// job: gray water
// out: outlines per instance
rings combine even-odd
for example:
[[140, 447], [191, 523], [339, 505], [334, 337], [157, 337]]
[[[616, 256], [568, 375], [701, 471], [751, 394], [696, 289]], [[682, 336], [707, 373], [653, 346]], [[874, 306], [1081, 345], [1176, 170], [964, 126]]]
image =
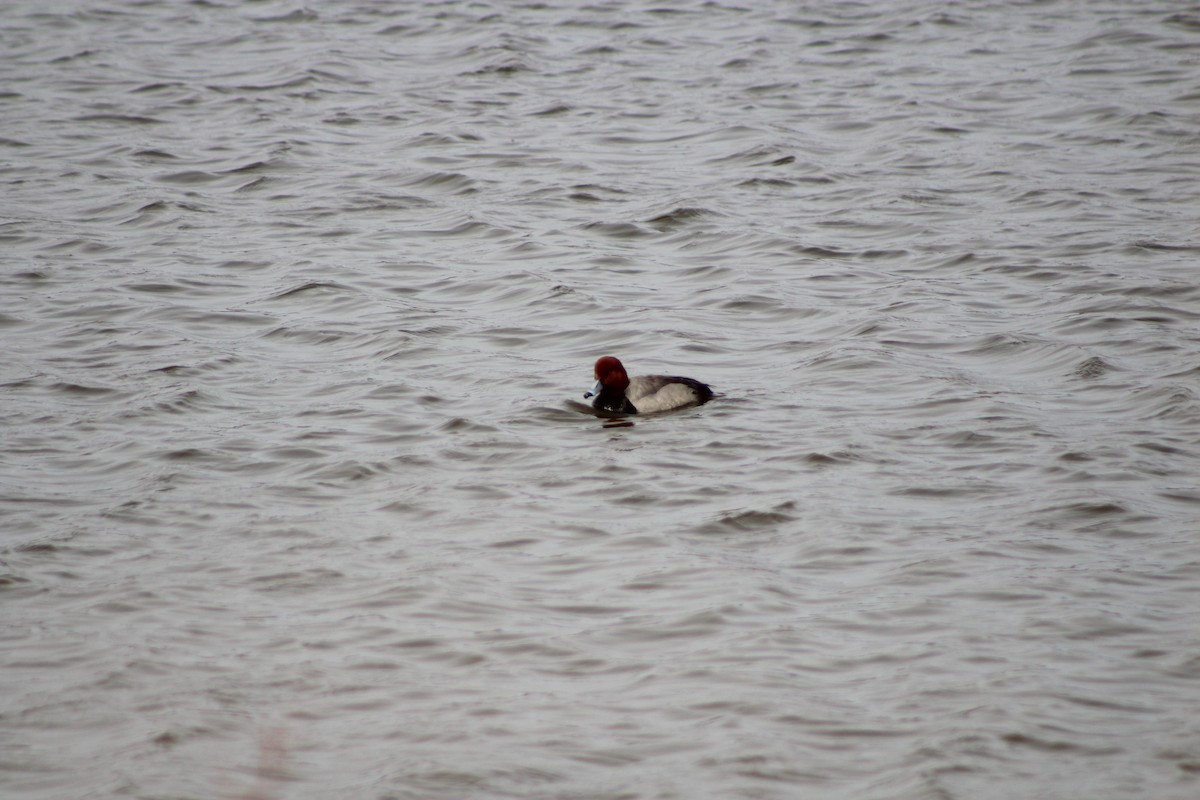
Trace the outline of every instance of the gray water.
[[[1200, 797], [1200, 8], [1185, 2], [463, 2], [8, 2], [0, 10], [0, 510], [0, 794], [6, 798], [505, 798], [1188, 799]], [[580, 406], [595, 358], [612, 353], [635, 373], [685, 374], [711, 383], [721, 396], [702, 407], [613, 424]]]

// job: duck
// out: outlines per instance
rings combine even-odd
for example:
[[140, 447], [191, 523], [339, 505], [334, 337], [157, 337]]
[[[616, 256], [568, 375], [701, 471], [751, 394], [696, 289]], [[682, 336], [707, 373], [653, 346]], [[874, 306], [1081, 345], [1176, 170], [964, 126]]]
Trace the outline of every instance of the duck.
[[611, 356], [603, 356], [596, 361], [594, 371], [596, 382], [592, 390], [584, 394], [585, 399], [593, 397], [592, 406], [598, 411], [622, 414], [641, 414], [654, 413], [703, 404], [714, 397], [714, 392], [707, 384], [691, 378], [676, 376], [652, 375], [629, 378], [625, 368], [618, 358]]

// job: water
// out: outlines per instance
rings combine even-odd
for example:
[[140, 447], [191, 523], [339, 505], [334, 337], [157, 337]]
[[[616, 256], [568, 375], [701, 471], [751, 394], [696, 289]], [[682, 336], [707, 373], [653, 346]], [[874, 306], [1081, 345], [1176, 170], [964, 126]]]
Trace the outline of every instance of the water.
[[[17, 3], [0, 9], [1, 437], [0, 787], [5, 798], [1120, 798], [1200, 795], [1200, 401], [1200, 288], [1200, 14], [1187, 2], [883, 3], [225, 3]], [[619, 355], [633, 373], [670, 372], [708, 381], [723, 395], [707, 406], [612, 427], [578, 409], [597, 356]]]

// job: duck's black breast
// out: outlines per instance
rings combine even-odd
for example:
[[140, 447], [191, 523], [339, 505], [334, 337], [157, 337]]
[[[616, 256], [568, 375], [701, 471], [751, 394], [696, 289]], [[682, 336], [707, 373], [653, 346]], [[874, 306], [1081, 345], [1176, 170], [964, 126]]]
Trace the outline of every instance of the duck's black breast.
[[593, 407], [599, 410], [623, 414], [635, 414], [639, 412], [623, 391], [612, 390], [605, 388], [594, 398]]

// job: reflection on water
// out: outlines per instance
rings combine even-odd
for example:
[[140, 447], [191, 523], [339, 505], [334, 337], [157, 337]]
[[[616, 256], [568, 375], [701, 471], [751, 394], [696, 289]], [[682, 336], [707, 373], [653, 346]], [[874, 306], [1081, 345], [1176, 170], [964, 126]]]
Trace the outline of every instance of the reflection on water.
[[[1195, 74], [1200, 18], [1184, 3], [900, 4], [342, 4], [301, 8], [271, 0], [250, 5], [148, 3], [89, 8], [11, 2], [0, 11], [5, 120], [0, 136], [3, 361], [0, 365], [0, 597], [4, 611], [0, 782], [5, 797], [758, 798], [1196, 797], [1200, 767], [1197, 646], [1200, 291], [1196, 285]], [[578, 399], [598, 356], [615, 351], [646, 372], [699, 374], [722, 394], [705, 406], [634, 419], [599, 417]]]

